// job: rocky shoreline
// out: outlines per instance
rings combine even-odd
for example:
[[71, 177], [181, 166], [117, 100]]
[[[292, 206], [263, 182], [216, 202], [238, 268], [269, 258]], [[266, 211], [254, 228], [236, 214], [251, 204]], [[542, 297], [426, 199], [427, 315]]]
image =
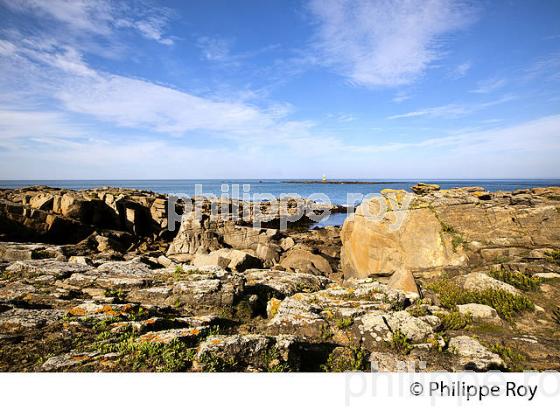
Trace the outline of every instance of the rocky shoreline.
[[[362, 204], [343, 226], [308, 230], [309, 219], [292, 222], [285, 231], [278, 228], [279, 221], [298, 212], [289, 202], [280, 210], [238, 201], [224, 203], [203, 202], [202, 213], [190, 212], [184, 199], [170, 205], [168, 197], [147, 191], [112, 188], [77, 191], [38, 187], [0, 191], [0, 371], [369, 371], [386, 371], [537, 370], [560, 370], [560, 187], [539, 188], [509, 192], [489, 192], [476, 187], [441, 190], [435, 185], [417, 184], [411, 193], [385, 189], [377, 199]], [[173, 230], [169, 230], [170, 212], [182, 215]], [[366, 218], [382, 207], [382, 218]], [[262, 225], [255, 229], [254, 222], [265, 214]], [[213, 204], [223, 211], [211, 214]]]

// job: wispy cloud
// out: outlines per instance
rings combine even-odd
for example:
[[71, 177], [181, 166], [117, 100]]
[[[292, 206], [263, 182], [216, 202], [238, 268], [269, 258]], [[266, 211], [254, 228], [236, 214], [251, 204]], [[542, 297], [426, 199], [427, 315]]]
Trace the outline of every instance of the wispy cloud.
[[5, 145], [14, 140], [25, 138], [32, 138], [49, 139], [53, 138], [62, 139], [83, 137], [85, 134], [83, 127], [77, 126], [68, 121], [65, 115], [59, 112], [45, 111], [38, 111], [7, 109], [0, 107], [0, 139], [0, 143]]
[[455, 31], [467, 26], [474, 18], [474, 11], [466, 2], [449, 0], [433, 0], [427, 1], [417, 0], [379, 1], [355, 0], [311, 0], [310, 9], [317, 22], [318, 31], [316, 45], [322, 55], [325, 64], [333, 67], [351, 82], [357, 85], [370, 87], [383, 86], [396, 86], [411, 83], [426, 71], [430, 64], [442, 56], [445, 44], [444, 37]]
[[393, 115], [386, 118], [393, 120], [397, 119], [418, 117], [441, 118], [455, 118], [465, 116], [473, 113], [493, 106], [511, 101], [516, 97], [512, 95], [507, 95], [499, 99], [470, 105], [460, 104], [450, 104], [426, 108], [401, 114]]
[[217, 61], [222, 62], [230, 59], [231, 55], [230, 56], [231, 41], [227, 40], [223, 38], [203, 36], [198, 38], [196, 43], [198, 48], [200, 48], [205, 59], [211, 61]]
[[541, 81], [560, 81], [560, 52], [553, 52], [538, 59], [529, 66], [525, 71], [525, 78], [529, 80], [533, 80], [537, 78]]
[[331, 114], [327, 115], [327, 118], [335, 121], [341, 123], [347, 123], [352, 122], [356, 120], [356, 116], [352, 114], [348, 113], [333, 113], [335, 114]]
[[400, 103], [404, 101], [408, 100], [412, 97], [411, 96], [408, 92], [400, 91], [395, 94], [395, 95], [392, 99], [392, 101], [396, 103]]
[[[0, 84], [6, 95], [28, 92], [33, 95], [30, 102], [40, 107], [42, 101], [53, 101], [67, 113], [82, 114], [113, 126], [158, 133], [176, 138], [189, 136], [191, 132], [200, 131], [212, 134], [218, 138], [233, 140], [246, 144], [259, 140], [266, 144], [270, 141], [270, 135], [274, 135], [276, 140], [293, 141], [309, 137], [309, 129], [314, 125], [308, 121], [292, 121], [287, 119], [293, 108], [289, 103], [271, 103], [265, 106], [258, 106], [240, 101], [204, 97], [141, 79], [112, 74], [95, 70], [85, 62], [77, 51], [67, 46], [63, 49], [43, 45], [32, 47], [37, 42], [25, 40], [18, 43], [4, 41], [1, 45], [7, 52], [6, 57], [0, 63], [0, 68], [8, 77], [18, 75], [26, 80], [22, 83], [12, 83], [5, 78], [0, 79]], [[3, 101], [7, 104], [15, 102]]]
[[487, 80], [481, 81], [477, 83], [477, 87], [470, 92], [474, 93], [483, 94], [487, 94], [497, 90], [503, 87], [507, 84], [507, 80], [503, 78], [493, 78]]
[[33, 14], [40, 18], [47, 18], [63, 24], [70, 30], [76, 33], [86, 33], [96, 35], [107, 36], [112, 34], [114, 30], [123, 28], [134, 29], [144, 37], [166, 45], [173, 45], [173, 40], [163, 34], [171, 13], [168, 9], [161, 7], [152, 7], [148, 2], [142, 1], [134, 4], [118, 3], [107, 0], [51, 0], [47, 1], [35, 0], [0, 0], [0, 2], [10, 9], [16, 12]]
[[468, 61], [458, 65], [451, 70], [449, 74], [449, 77], [453, 79], [459, 79], [465, 77], [465, 76], [472, 67], [472, 62]]

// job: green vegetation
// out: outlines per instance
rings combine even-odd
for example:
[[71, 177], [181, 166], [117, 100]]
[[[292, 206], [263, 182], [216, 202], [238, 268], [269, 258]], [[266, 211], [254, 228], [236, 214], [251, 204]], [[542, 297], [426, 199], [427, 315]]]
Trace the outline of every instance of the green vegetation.
[[321, 339], [324, 341], [329, 341], [334, 335], [334, 334], [331, 328], [328, 324], [322, 324], [321, 327]]
[[399, 330], [393, 332], [392, 338], [389, 343], [391, 348], [399, 353], [408, 354], [412, 350], [412, 346], [409, 339]]
[[560, 265], [560, 250], [554, 250], [546, 253], [547, 258], [549, 261]]
[[117, 353], [121, 355], [121, 363], [135, 371], [146, 371], [171, 372], [186, 371], [191, 365], [197, 350], [180, 341], [174, 341], [168, 344], [149, 342], [137, 342], [135, 333], [127, 333], [117, 337], [117, 340], [102, 340], [111, 335], [109, 332], [104, 332], [99, 335], [95, 348], [103, 353]]
[[465, 241], [461, 235], [459, 234], [454, 234], [452, 238], [452, 247], [454, 251], [456, 251], [458, 247], [462, 245]]
[[347, 329], [351, 327], [353, 323], [353, 318], [349, 317], [342, 317], [344, 318], [339, 318], [335, 320], [336, 327], [342, 330]]
[[494, 308], [501, 317], [507, 320], [511, 320], [513, 316], [522, 312], [534, 310], [534, 304], [530, 299], [523, 295], [515, 295], [501, 289], [488, 289], [472, 291], [468, 291], [463, 289], [448, 279], [441, 279], [427, 286], [439, 295], [441, 305], [446, 308], [450, 309], [454, 309], [457, 305], [471, 303], [485, 304]]
[[336, 372], [359, 371], [367, 371], [369, 367], [368, 356], [368, 352], [360, 347], [348, 347], [346, 348], [338, 348], [332, 351], [327, 360], [326, 364], [321, 365], [321, 369], [326, 372]]
[[206, 352], [200, 356], [199, 360], [205, 372], [224, 372], [233, 371], [236, 369], [237, 365], [236, 361], [232, 358], [224, 358], [214, 353]]
[[461, 246], [465, 241], [461, 234], [455, 230], [455, 228], [447, 224], [441, 220], [436, 212], [434, 211], [436, 217], [440, 223], [443, 232], [451, 236], [452, 238], [452, 242], [453, 251], [455, 252], [459, 246]]
[[554, 320], [556, 324], [560, 325], [560, 307], [557, 307], [553, 309], [552, 314]]
[[494, 278], [509, 284], [521, 290], [528, 291], [533, 291], [538, 290], [540, 285], [544, 281], [540, 278], [530, 276], [520, 272], [511, 272], [502, 270], [490, 272], [490, 276]]
[[472, 318], [471, 314], [465, 315], [457, 311], [453, 311], [447, 314], [436, 313], [436, 316], [440, 317], [442, 324], [442, 328], [444, 331], [451, 330], [458, 330], [464, 328], [472, 323]]
[[173, 273], [174, 279], [178, 281], [179, 280], [183, 277], [186, 273], [181, 265], [177, 265]]
[[442, 231], [449, 234], [456, 234], [457, 232], [453, 227], [440, 220], [441, 228], [442, 226]]
[[497, 354], [503, 359], [507, 366], [508, 370], [515, 372], [519, 372], [524, 370], [522, 364], [526, 359], [526, 357], [515, 349], [508, 347], [499, 343], [496, 343], [490, 347], [491, 351]]
[[390, 304], [390, 310], [395, 311], [400, 311], [405, 309], [405, 301], [400, 299], [392, 300], [391, 299], [388, 295], [385, 295], [384, 299], [384, 303], [386, 303]]
[[279, 351], [274, 347], [267, 351], [265, 356], [266, 370], [268, 372], [289, 372], [290, 368], [289, 364], [284, 361]]
[[106, 289], [104, 293], [105, 297], [107, 297], [114, 298], [116, 303], [124, 302], [126, 299], [126, 293], [124, 290], [120, 289]]
[[415, 302], [416, 303], [408, 308], [407, 307], [407, 312], [411, 315], [415, 317], [419, 317], [429, 315], [430, 313], [427, 305], [423, 304], [421, 300], [420, 299]]

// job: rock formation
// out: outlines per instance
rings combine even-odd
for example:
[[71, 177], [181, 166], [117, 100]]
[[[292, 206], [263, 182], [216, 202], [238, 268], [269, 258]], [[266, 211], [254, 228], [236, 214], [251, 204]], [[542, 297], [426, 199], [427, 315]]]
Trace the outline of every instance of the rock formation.
[[[269, 204], [229, 203], [216, 215], [210, 213], [211, 206], [224, 205], [223, 201], [203, 201], [202, 213], [190, 212], [186, 200], [173, 203], [154, 193], [110, 188], [84, 191], [60, 190], [44, 187], [0, 191], [0, 371], [361, 371], [524, 370], [560, 370], [560, 251], [560, 188], [490, 193], [474, 187], [444, 191], [421, 185], [417, 195], [389, 190], [359, 207], [355, 216], [339, 228], [279, 230], [277, 224], [286, 215], [272, 210], [264, 226], [252, 227], [262, 213], [249, 213], [248, 219], [230, 218], [242, 208], [270, 210]], [[182, 225], [173, 231], [167, 229], [169, 212], [181, 213]], [[386, 209], [380, 218], [367, 218]]]
[[[521, 263], [533, 254], [546, 252], [560, 243], [560, 188], [540, 188], [512, 192], [487, 192], [480, 188], [473, 187], [439, 191], [428, 191], [422, 195], [412, 197], [410, 204], [404, 209], [399, 206], [398, 198], [404, 196], [406, 192], [382, 191], [381, 198], [387, 202], [387, 213], [378, 219], [379, 201], [375, 199], [360, 205], [353, 216], [346, 220], [341, 235], [343, 243], [341, 260], [342, 268], [347, 276], [364, 277], [371, 275], [385, 275], [405, 268], [417, 277], [436, 276], [449, 269], [472, 268], [500, 262]], [[396, 222], [400, 217], [403, 223], [397, 227]]]

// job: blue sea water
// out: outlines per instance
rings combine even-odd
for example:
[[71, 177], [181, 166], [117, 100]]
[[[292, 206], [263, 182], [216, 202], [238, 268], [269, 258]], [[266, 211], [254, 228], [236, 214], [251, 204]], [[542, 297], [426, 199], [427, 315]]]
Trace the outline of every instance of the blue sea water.
[[[418, 182], [425, 182], [438, 184], [443, 189], [464, 186], [480, 186], [489, 191], [509, 191], [535, 187], [560, 186], [560, 179], [524, 179], [516, 180], [510, 179], [450, 180], [382, 180], [376, 179], [351, 181], [371, 182], [371, 184], [346, 184], [312, 183], [289, 183], [285, 180], [277, 179], [251, 179], [241, 180], [215, 179], [199, 180], [186, 179], [182, 180], [0, 180], [0, 188], [19, 188], [34, 185], [47, 185], [53, 187], [72, 189], [89, 189], [109, 186], [145, 190], [161, 193], [188, 196], [194, 195], [196, 185], [201, 184], [203, 194], [212, 194], [218, 196], [222, 195], [222, 186], [227, 184], [229, 196], [236, 197], [243, 195], [243, 185], [249, 185], [249, 194], [271, 194], [275, 196], [296, 194], [306, 198], [313, 194], [321, 193], [326, 195], [332, 204], [345, 205], [349, 203], [348, 194], [358, 194], [365, 195], [379, 192], [385, 188], [410, 190], [410, 187]], [[336, 214], [325, 220], [320, 222], [318, 226], [333, 225], [340, 225], [343, 221], [346, 214]], [[239, 195], [231, 195], [234, 189], [238, 189]]]

